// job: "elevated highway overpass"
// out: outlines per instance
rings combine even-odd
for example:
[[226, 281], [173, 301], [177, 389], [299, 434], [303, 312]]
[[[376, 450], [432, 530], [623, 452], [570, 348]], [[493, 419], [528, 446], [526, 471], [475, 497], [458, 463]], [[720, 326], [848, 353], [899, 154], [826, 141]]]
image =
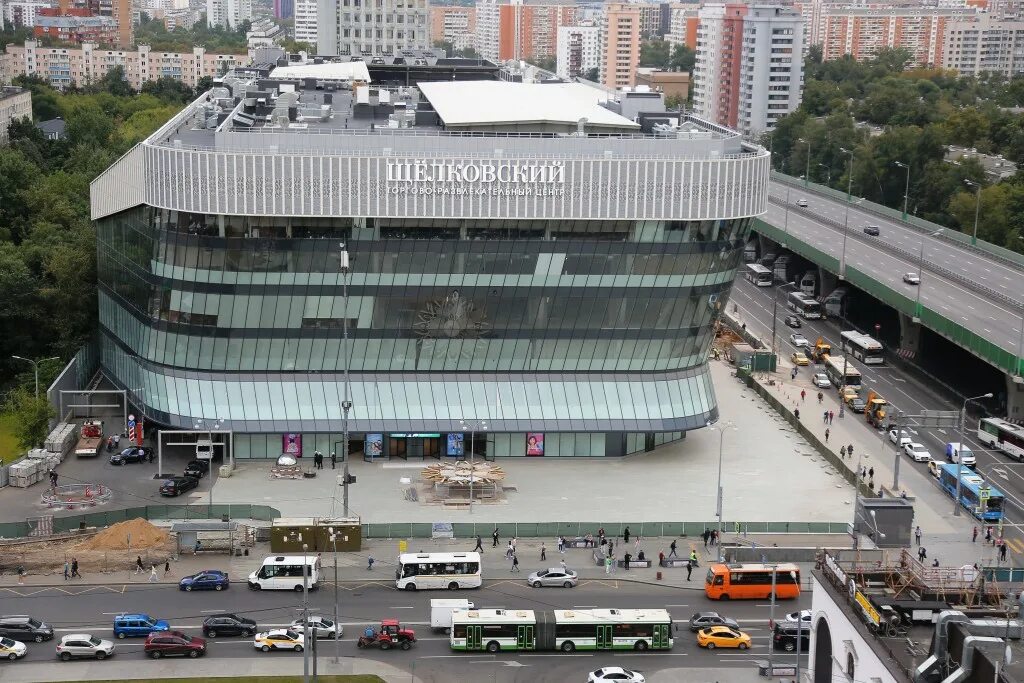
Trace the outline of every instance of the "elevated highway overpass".
[[[904, 222], [900, 212], [853, 197], [849, 203], [845, 193], [780, 174], [773, 174], [768, 212], [756, 221], [755, 232], [819, 266], [820, 295], [827, 295], [842, 279], [899, 312], [901, 350], [917, 352], [921, 324], [1005, 373], [1008, 410], [1011, 420], [1024, 418], [1024, 256], [980, 241], [972, 246], [970, 236], [912, 217]], [[920, 286], [903, 283], [903, 273], [920, 272]], [[865, 226], [878, 226], [878, 237], [864, 233]], [[799, 206], [797, 201], [805, 199], [807, 207]]]

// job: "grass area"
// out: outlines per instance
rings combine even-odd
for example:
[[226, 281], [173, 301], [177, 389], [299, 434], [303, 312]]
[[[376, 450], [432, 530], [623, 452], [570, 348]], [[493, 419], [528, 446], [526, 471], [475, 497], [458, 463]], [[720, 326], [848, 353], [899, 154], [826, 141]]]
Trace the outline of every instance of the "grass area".
[[0, 414], [0, 459], [5, 463], [10, 463], [17, 457], [23, 454], [14, 435], [14, 417], [10, 415]]
[[[220, 683], [272, 683], [301, 683], [303, 676], [279, 676], [247, 677], [183, 678], [160, 678], [124, 679], [105, 681], [94, 681], [90, 683], [194, 683], [201, 680], [207, 681], [211, 680]], [[366, 674], [348, 675], [339, 675], [327, 676], [320, 674], [317, 679], [325, 683], [386, 683], [380, 676]], [[77, 682], [64, 682], [68, 683], [79, 683]]]

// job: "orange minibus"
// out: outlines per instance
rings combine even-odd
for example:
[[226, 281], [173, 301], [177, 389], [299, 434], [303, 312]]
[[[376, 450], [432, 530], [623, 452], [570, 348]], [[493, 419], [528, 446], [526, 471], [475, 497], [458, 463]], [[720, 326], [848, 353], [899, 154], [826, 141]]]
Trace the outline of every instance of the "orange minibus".
[[762, 564], [723, 564], [715, 563], [709, 567], [706, 579], [705, 592], [708, 598], [718, 600], [741, 599], [770, 599], [772, 591], [772, 577], [775, 572], [775, 591], [776, 599], [794, 599], [800, 596], [800, 569], [796, 564], [782, 563], [776, 565]]

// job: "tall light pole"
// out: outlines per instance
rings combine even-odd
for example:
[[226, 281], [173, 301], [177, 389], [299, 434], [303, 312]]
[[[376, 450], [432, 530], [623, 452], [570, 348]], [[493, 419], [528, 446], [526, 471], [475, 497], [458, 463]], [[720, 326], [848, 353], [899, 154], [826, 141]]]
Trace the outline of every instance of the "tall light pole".
[[338, 562], [336, 542], [338, 534], [333, 527], [328, 527], [333, 548], [334, 560], [334, 612], [333, 616], [335, 625], [335, 663], [340, 662], [340, 638], [338, 633], [339, 613], [339, 595], [338, 572]]
[[778, 564], [771, 565], [772, 573], [771, 598], [770, 607], [770, 616], [769, 621], [771, 632], [769, 636], [770, 640], [769, 645], [769, 656], [768, 677], [773, 679], [774, 675], [773, 671], [774, 663], [774, 633], [775, 623], [774, 619], [776, 596], [777, 574]]
[[847, 201], [850, 202], [852, 198], [853, 163], [853, 158], [854, 152], [845, 148], [840, 147], [841, 152], [849, 155], [849, 163], [848, 184]]
[[909, 182], [910, 176], [910, 164], [905, 164], [899, 161], [895, 161], [894, 165], [906, 170], [906, 176], [904, 200], [902, 216], [903, 220], [906, 220], [908, 216]]
[[980, 194], [982, 187], [982, 185], [969, 179], [964, 179], [964, 183], [975, 190], [976, 198], [976, 207], [971, 245], [975, 245], [977, 241], [977, 235], [980, 211]]
[[343, 509], [344, 517], [349, 518], [349, 415], [352, 405], [350, 397], [350, 379], [349, 375], [350, 357], [348, 325], [348, 283], [350, 271], [349, 253], [345, 243], [340, 243], [339, 267], [342, 274], [343, 292], [343, 373], [344, 383], [342, 408], [343, 412], [343, 444], [342, 448], [343, 466]]
[[[790, 199], [791, 187], [787, 184], [786, 199], [784, 214], [784, 234], [788, 236], [788, 216], [790, 204]], [[785, 242], [780, 246], [786, 247]]]
[[809, 174], [811, 155], [811, 143], [807, 140], [803, 138], [798, 138], [798, 142], [805, 144], [807, 146], [806, 167], [804, 179], [805, 183], [805, 187], [809, 186]]
[[816, 165], [827, 170], [827, 184], [830, 188], [831, 182], [831, 166], [823, 163], [819, 163]]
[[469, 483], [470, 487], [469, 493], [470, 501], [470, 513], [473, 513], [474, 486], [475, 476], [475, 431], [487, 431], [488, 428], [487, 421], [482, 419], [460, 420], [460, 422], [463, 432], [470, 431], [470, 479]]
[[717, 427], [710, 423], [707, 425], [710, 429], [718, 431], [720, 436], [720, 441], [718, 463], [718, 478], [717, 501], [717, 528], [718, 540], [716, 544], [717, 552], [717, 560], [720, 564], [723, 560], [721, 547], [723, 524], [723, 494], [722, 479], [723, 457], [724, 436], [726, 429], [735, 429], [734, 424], [730, 422], [721, 427]]
[[15, 355], [11, 355], [12, 358], [25, 361], [32, 364], [34, 370], [35, 386], [35, 398], [39, 399], [39, 364], [53, 360], [59, 360], [59, 357], [51, 357], [38, 360], [39, 361]]
[[[921, 290], [923, 287], [923, 283], [922, 279], [924, 267], [925, 236], [921, 237], [918, 276], [919, 281], [917, 291], [915, 309], [915, 314], [919, 320], [921, 317]], [[943, 227], [927, 236], [933, 238], [939, 236], [944, 231]]]
[[985, 394], [973, 397], [966, 398], [963, 402], [960, 417], [958, 453], [957, 456], [957, 473], [955, 496], [953, 511], [954, 516], [960, 516], [961, 498], [961, 476], [963, 467], [962, 460], [962, 455], [964, 448], [964, 433], [966, 418], [966, 407], [969, 402], [979, 399], [993, 398], [993, 394], [990, 392]]
[[[801, 678], [801, 662], [800, 660], [802, 640], [802, 611], [798, 607], [797, 614], [797, 626], [796, 663], [796, 670], [795, 683], [799, 683]], [[798, 575], [795, 571], [790, 571], [791, 579], [799, 585]]]
[[[308, 544], [302, 544], [303, 554], [303, 621], [304, 627], [303, 632], [304, 636], [303, 643], [303, 661], [304, 665], [303, 676], [303, 683], [309, 683], [309, 644], [307, 640], [311, 629], [309, 622], [308, 597], [308, 590], [309, 570], [307, 554], [308, 550]], [[313, 638], [316, 639], [315, 629], [313, 629]]]

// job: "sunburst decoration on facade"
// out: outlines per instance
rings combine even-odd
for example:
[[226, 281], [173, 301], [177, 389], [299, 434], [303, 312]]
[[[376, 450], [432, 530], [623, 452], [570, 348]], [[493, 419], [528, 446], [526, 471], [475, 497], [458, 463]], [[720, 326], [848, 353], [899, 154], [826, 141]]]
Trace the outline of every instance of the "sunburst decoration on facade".
[[455, 339], [478, 339], [489, 331], [490, 325], [485, 320], [485, 313], [470, 300], [460, 295], [459, 290], [454, 290], [442, 299], [429, 301], [417, 314], [417, 319], [414, 325], [415, 332], [422, 340]]

